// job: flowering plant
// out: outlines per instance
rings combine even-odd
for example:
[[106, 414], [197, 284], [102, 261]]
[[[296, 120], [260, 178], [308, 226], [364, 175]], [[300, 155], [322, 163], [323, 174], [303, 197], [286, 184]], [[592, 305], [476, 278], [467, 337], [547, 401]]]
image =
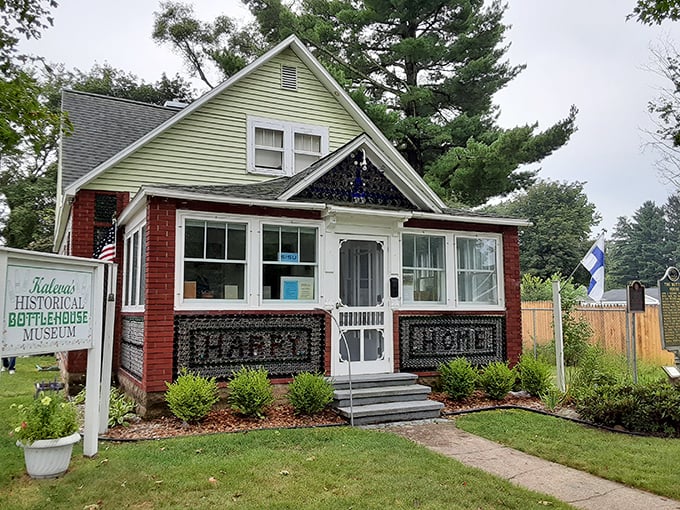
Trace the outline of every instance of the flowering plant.
[[38, 440], [66, 437], [78, 431], [78, 416], [76, 406], [72, 403], [67, 401], [58, 393], [51, 395], [42, 393], [28, 404], [13, 404], [9, 407], [17, 410], [16, 425], [11, 434], [23, 443], [31, 443]]

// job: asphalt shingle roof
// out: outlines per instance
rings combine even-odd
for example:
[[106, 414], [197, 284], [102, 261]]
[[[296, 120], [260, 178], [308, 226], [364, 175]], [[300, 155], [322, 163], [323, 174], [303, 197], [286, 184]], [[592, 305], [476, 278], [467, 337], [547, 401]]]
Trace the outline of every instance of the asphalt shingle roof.
[[161, 106], [66, 89], [62, 93], [62, 110], [67, 112], [73, 127], [72, 135], [62, 138], [62, 182], [64, 187], [68, 186], [176, 114], [178, 110]]

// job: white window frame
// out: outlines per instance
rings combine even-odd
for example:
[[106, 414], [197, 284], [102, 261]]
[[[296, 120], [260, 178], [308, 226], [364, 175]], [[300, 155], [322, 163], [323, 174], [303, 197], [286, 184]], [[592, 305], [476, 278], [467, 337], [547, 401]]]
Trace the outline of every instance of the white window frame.
[[[456, 307], [460, 309], [473, 310], [497, 310], [505, 308], [504, 291], [504, 281], [505, 279], [503, 261], [503, 240], [501, 235], [486, 233], [456, 233], [454, 236], [453, 257], [454, 265], [454, 287], [456, 294]], [[495, 261], [496, 267], [495, 274], [496, 278], [497, 298], [497, 304], [487, 303], [462, 302], [458, 294], [458, 285], [459, 271], [457, 253], [457, 244], [460, 239], [483, 239], [495, 241], [496, 245]]]
[[[322, 126], [278, 120], [252, 116], [247, 116], [247, 172], [275, 176], [291, 176], [295, 174], [295, 156], [297, 152], [304, 155], [312, 154], [304, 151], [295, 151], [295, 134], [305, 134], [319, 136], [321, 141], [320, 146], [321, 151], [318, 157], [322, 158], [329, 153], [329, 131], [327, 126]], [[283, 132], [283, 157], [281, 170], [255, 166], [255, 128], [274, 130]]]
[[260, 295], [260, 302], [268, 307], [272, 305], [287, 308], [291, 305], [294, 307], [300, 306], [306, 308], [311, 304], [319, 302], [321, 272], [320, 268], [321, 266], [320, 227], [319, 223], [310, 224], [299, 222], [282, 222], [279, 220], [273, 219], [269, 221], [260, 220], [259, 237], [260, 250], [262, 248], [264, 227], [266, 226], [279, 227], [308, 228], [316, 230], [315, 250], [316, 254], [316, 261], [312, 263], [307, 262], [289, 263], [277, 261], [264, 261], [262, 252], [260, 251], [259, 263], [260, 269], [258, 293], [264, 293], [264, 265], [294, 265], [315, 266], [314, 287], [314, 294], [315, 298], [311, 300], [286, 300], [281, 297], [277, 299], [270, 298], [265, 299], [264, 295]]
[[[122, 312], [142, 312], [145, 310], [146, 264], [146, 243], [148, 234], [146, 231], [146, 223], [145, 212], [136, 217], [126, 225], [123, 243], [124, 259], [123, 270]], [[139, 248], [134, 261], [131, 258], [132, 254], [128, 247], [136, 234], [140, 241]], [[130, 269], [132, 263], [136, 264], [137, 270], [137, 279], [133, 288], [131, 288], [131, 281], [132, 273]], [[135, 305], [128, 304], [128, 300], [129, 292], [134, 292], [135, 298]]]
[[[430, 232], [417, 232], [419, 233], [405, 231], [401, 233], [401, 251], [402, 261], [401, 268], [402, 290], [403, 290], [402, 299], [405, 305], [425, 305], [429, 307], [446, 304], [448, 300], [448, 296], [450, 292], [448, 288], [448, 266], [449, 260], [447, 251], [447, 236], [443, 234]], [[418, 271], [431, 271], [435, 273], [443, 273], [443, 299], [437, 300], [416, 300], [406, 301], [405, 282], [404, 282], [406, 266], [405, 266], [403, 257], [404, 249], [404, 235], [428, 238], [437, 238], [442, 239], [442, 249], [443, 267], [439, 268], [415, 266], [408, 266], [414, 273]], [[414, 258], [417, 253], [414, 252]]]
[[[247, 310], [309, 310], [312, 305], [322, 302], [321, 281], [323, 277], [322, 256], [321, 251], [325, 234], [323, 221], [315, 220], [283, 219], [279, 217], [252, 217], [240, 215], [182, 210], [176, 212], [175, 275], [175, 310], [180, 311]], [[246, 258], [244, 300], [207, 299], [184, 299], [184, 226], [187, 220], [197, 220], [246, 224]], [[315, 299], [301, 301], [268, 299], [264, 300], [262, 296], [262, 273], [263, 269], [262, 240], [263, 225], [309, 227], [317, 229], [316, 246], [317, 259], [316, 264]]]
[[[249, 277], [250, 267], [250, 261], [252, 230], [251, 222], [245, 217], [239, 216], [205, 213], [194, 211], [177, 211], [176, 225], [175, 298], [175, 308], [181, 310], [211, 310], [236, 308], [241, 309], [248, 304], [251, 282]], [[244, 299], [218, 299], [184, 298], [185, 224], [190, 220], [223, 223], [244, 224], [246, 228], [246, 249], [244, 265]], [[225, 259], [222, 263], [229, 263]]]
[[[505, 305], [503, 253], [503, 240], [502, 235], [493, 233], [414, 229], [402, 229], [399, 238], [399, 255], [400, 299], [401, 307], [406, 310], [454, 310], [477, 311], [500, 311], [505, 310]], [[440, 237], [445, 237], [445, 268], [446, 294], [444, 302], [424, 301], [405, 302], [404, 297], [404, 286], [403, 277], [404, 273], [403, 248], [403, 234]], [[493, 239], [496, 243], [496, 274], [498, 294], [498, 300], [497, 304], [461, 302], [458, 295], [458, 275], [457, 242], [459, 238], [472, 239]]]

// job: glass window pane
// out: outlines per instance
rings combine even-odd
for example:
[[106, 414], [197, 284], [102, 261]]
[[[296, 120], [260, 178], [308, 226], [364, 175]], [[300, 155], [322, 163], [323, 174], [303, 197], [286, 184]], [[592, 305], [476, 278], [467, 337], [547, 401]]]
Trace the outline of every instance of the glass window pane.
[[295, 133], [295, 151], [301, 151], [319, 153], [321, 152], [321, 137], [316, 135], [305, 134], [299, 133]]
[[279, 245], [279, 228], [274, 226], [269, 226], [265, 225], [263, 228], [262, 240], [263, 246], [263, 260], [268, 261], [278, 261]]
[[340, 341], [340, 357], [342, 362], [346, 362], [348, 359], [347, 347], [349, 347], [351, 357], [350, 361], [360, 361], [360, 331], [354, 330], [344, 332], [344, 337], [347, 342], [347, 346], [345, 346], [345, 342]]
[[246, 224], [228, 224], [227, 260], [245, 260], [246, 256]]
[[296, 173], [308, 167], [321, 158], [319, 156], [315, 155], [299, 154], [295, 154], [295, 171]]
[[300, 262], [308, 262], [315, 263], [317, 259], [316, 256], [316, 228], [300, 228]]
[[184, 278], [185, 282], [184, 289], [184, 299], [244, 299], [245, 291], [245, 263], [193, 262], [189, 261], [184, 263]]
[[255, 144], [259, 146], [266, 146], [270, 147], [283, 148], [283, 131], [261, 128], [255, 128]]
[[205, 222], [201, 221], [187, 220], [185, 227], [185, 257], [190, 258], [204, 258], [204, 244]]
[[265, 264], [263, 267], [263, 282], [262, 295], [263, 299], [272, 299], [277, 300], [290, 299], [294, 299], [302, 301], [311, 301], [317, 299], [316, 292], [317, 282], [315, 266], [296, 264]]
[[415, 236], [410, 234], [404, 234], [403, 237], [402, 255], [403, 261], [403, 266], [408, 267], [414, 267], [414, 256]]
[[138, 266], [136, 262], [138, 260], [139, 248], [139, 233], [135, 232], [132, 237], [132, 251], [131, 282], [130, 305], [136, 305], [137, 303], [136, 295], [138, 272]]
[[430, 237], [430, 253], [431, 259], [429, 267], [443, 269], [445, 266], [444, 258], [445, 260], [444, 237]]
[[145, 287], [146, 265], [146, 228], [144, 225], [141, 230], [140, 247], [140, 273], [139, 281], [140, 279], [139, 290], [139, 304], [142, 305], [145, 303]]
[[210, 222], [207, 224], [206, 247], [206, 258], [211, 259], [225, 259], [226, 243], [225, 223], [216, 223]]
[[298, 229], [297, 227], [281, 227], [281, 244], [280, 249], [281, 253], [294, 254], [299, 254], [298, 243], [299, 242]]
[[429, 267], [429, 258], [430, 260], [429, 251], [429, 236], [416, 236], [415, 243], [415, 267]]
[[132, 239], [128, 238], [125, 243], [126, 263], [126, 267], [125, 271], [126, 279], [124, 305], [130, 305], [131, 281], [131, 268], [133, 264], [132, 255]]
[[377, 330], [364, 330], [364, 361], [375, 361], [383, 358], [384, 348], [384, 341], [382, 333]]
[[281, 152], [261, 149], [255, 149], [255, 166], [261, 168], [282, 169], [283, 157], [283, 153]]

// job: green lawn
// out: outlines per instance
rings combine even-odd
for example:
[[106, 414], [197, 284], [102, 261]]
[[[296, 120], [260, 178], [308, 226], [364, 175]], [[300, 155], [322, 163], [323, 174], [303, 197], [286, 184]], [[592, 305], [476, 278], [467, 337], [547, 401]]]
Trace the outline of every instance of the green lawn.
[[75, 509], [124, 508], [149, 509], [173, 508], [312, 509], [420, 509], [571, 508], [551, 498], [520, 489], [507, 482], [473, 469], [391, 434], [347, 427], [250, 432], [121, 444], [101, 442], [99, 455], [94, 459], [83, 458], [81, 446], [76, 447], [69, 472], [58, 480], [31, 480], [24, 472], [22, 452], [5, 432], [10, 430], [10, 403], [32, 399], [34, 382], [54, 378], [55, 372], [35, 372], [35, 364], [48, 365], [54, 361], [47, 358], [20, 358], [16, 375], [0, 374], [0, 499], [2, 510], [23, 509]]
[[524, 411], [512, 410], [500, 410], [463, 415], [456, 418], [456, 424], [461, 429], [531, 454], [621, 483], [680, 501], [680, 486], [678, 482], [678, 462], [680, 458], [680, 439], [667, 439], [633, 436], [605, 431], [580, 425], [557, 418]]

